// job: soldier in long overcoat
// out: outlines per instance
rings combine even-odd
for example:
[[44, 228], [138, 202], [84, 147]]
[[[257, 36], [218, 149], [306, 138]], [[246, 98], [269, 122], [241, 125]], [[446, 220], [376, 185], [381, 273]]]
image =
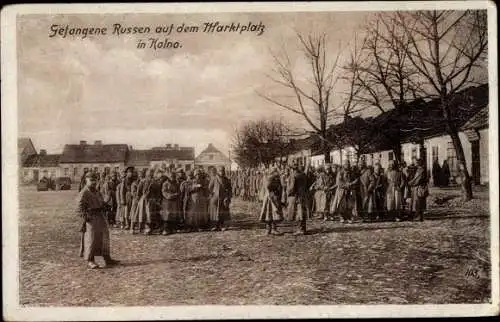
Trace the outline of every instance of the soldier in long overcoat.
[[326, 199], [327, 191], [329, 187], [328, 180], [323, 168], [319, 168], [317, 172], [317, 176], [315, 181], [309, 188], [310, 192], [314, 194], [314, 203], [313, 208], [315, 213], [321, 218], [326, 220]]
[[295, 235], [306, 234], [306, 222], [308, 217], [307, 196], [307, 177], [302, 166], [296, 166], [290, 177], [289, 184], [287, 188], [288, 202], [289, 202], [288, 209], [288, 216], [289, 220], [293, 221], [298, 222], [298, 226]]
[[389, 217], [398, 221], [401, 219], [402, 212], [403, 196], [403, 191], [405, 184], [406, 179], [396, 163], [392, 162], [389, 166], [389, 169], [386, 176], [387, 180], [386, 197], [386, 209]]
[[223, 224], [229, 220], [230, 220], [230, 205], [232, 197], [231, 181], [226, 177], [225, 169], [222, 165], [218, 170], [216, 174], [212, 177], [208, 187], [210, 195], [209, 206], [210, 221], [213, 227], [212, 230], [224, 230]]
[[277, 230], [277, 224], [283, 221], [283, 211], [281, 199], [282, 192], [281, 179], [277, 169], [273, 167], [264, 182], [265, 189], [265, 193], [259, 218], [259, 221], [266, 223], [267, 234], [280, 235], [282, 234]]
[[427, 188], [428, 180], [427, 175], [425, 170], [423, 167], [423, 162], [419, 159], [417, 162], [417, 167], [415, 173], [413, 177], [408, 183], [411, 189], [411, 203], [412, 219], [418, 216], [419, 220], [423, 221], [424, 212], [426, 207], [426, 199], [428, 195], [428, 186]]
[[79, 193], [77, 208], [77, 214], [82, 220], [82, 225], [80, 231], [82, 234], [80, 248], [80, 257], [83, 257], [87, 262], [88, 268], [93, 269], [100, 268], [95, 262], [95, 256], [102, 256], [107, 266], [115, 265], [119, 262], [112, 259], [110, 255], [110, 245], [109, 230], [107, 220], [105, 216], [105, 205], [104, 200], [101, 194], [97, 189], [97, 176], [93, 173], [89, 172], [86, 176], [86, 184]]
[[208, 224], [209, 220], [207, 210], [208, 212], [208, 186], [200, 170], [196, 169], [194, 172], [194, 177], [191, 182], [187, 190], [189, 200], [188, 205], [186, 212], [186, 217], [187, 215], [189, 221], [196, 223], [195, 229], [199, 230], [200, 229], [205, 228]]
[[162, 185], [161, 217], [162, 221], [162, 234], [165, 235], [173, 233], [176, 230], [179, 219], [179, 203], [180, 189], [179, 184], [177, 180], [175, 172], [171, 171], [168, 171], [165, 179]]

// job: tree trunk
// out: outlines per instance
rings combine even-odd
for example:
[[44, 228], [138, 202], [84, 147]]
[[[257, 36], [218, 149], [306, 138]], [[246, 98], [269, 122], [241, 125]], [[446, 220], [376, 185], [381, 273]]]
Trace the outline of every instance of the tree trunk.
[[330, 151], [326, 141], [322, 140], [321, 141], [321, 149], [323, 153], [324, 157], [324, 162], [325, 164], [330, 163]]
[[455, 132], [451, 133], [450, 134], [456, 153], [458, 162], [462, 165], [463, 169], [464, 177], [464, 182], [460, 184], [464, 185], [463, 195], [463, 199], [466, 201], [471, 200], [473, 197], [472, 186], [472, 182], [467, 168], [464, 151], [458, 134], [455, 130]]
[[393, 150], [395, 161], [398, 163], [396, 164], [401, 164], [404, 160], [403, 161], [401, 157], [402, 151], [402, 147], [400, 142], [398, 141], [399, 142], [394, 142], [393, 146]]
[[473, 198], [472, 186], [472, 182], [467, 168], [464, 150], [458, 134], [458, 130], [455, 125], [450, 115], [449, 108], [447, 104], [446, 98], [442, 98], [441, 101], [443, 114], [447, 122], [447, 128], [453, 144], [459, 164], [463, 167], [464, 182], [461, 183], [465, 189], [462, 190], [463, 196], [463, 200], [467, 201]]

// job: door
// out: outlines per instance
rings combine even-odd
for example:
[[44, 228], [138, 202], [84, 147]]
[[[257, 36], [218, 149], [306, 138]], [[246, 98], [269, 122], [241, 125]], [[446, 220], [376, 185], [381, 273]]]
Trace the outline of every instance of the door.
[[480, 153], [479, 140], [476, 140], [471, 142], [472, 157], [472, 178], [473, 182], [475, 185], [479, 185], [481, 176], [480, 169]]
[[39, 170], [33, 170], [33, 181], [36, 183], [40, 182], [39, 181]]

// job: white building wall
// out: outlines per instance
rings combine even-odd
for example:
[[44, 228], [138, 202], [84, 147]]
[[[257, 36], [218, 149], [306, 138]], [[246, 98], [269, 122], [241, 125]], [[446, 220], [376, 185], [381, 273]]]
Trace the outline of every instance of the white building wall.
[[[449, 145], [452, 141], [450, 135], [445, 135], [431, 138], [425, 140], [425, 143], [427, 151], [427, 167], [429, 171], [432, 171], [433, 157], [433, 148], [437, 147], [438, 151], [437, 155], [440, 166], [442, 166], [443, 162], [448, 159], [449, 154], [448, 149]], [[470, 175], [472, 172], [472, 153], [471, 144], [464, 132], [460, 132], [459, 137], [464, 151], [467, 168]], [[458, 164], [459, 163], [455, 162], [455, 169], [450, 163], [450, 170], [453, 176], [457, 175], [458, 168]], [[456, 151], [455, 154], [456, 157]]]
[[489, 183], [489, 133], [488, 129], [484, 129], [479, 131], [480, 141], [480, 158], [481, 156], [480, 162], [481, 180], [481, 184]]

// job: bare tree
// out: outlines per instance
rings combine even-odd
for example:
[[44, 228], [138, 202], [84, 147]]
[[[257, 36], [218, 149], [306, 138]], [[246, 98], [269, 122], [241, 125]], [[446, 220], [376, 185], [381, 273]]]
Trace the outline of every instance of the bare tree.
[[[423, 82], [423, 90], [430, 96], [437, 97], [440, 101], [440, 107], [446, 127], [454, 146], [459, 164], [463, 167], [465, 182], [464, 199], [468, 200], [473, 197], [471, 180], [467, 168], [464, 150], [458, 134], [459, 130], [458, 125], [465, 106], [458, 107], [451, 102], [453, 98], [459, 92], [472, 84], [476, 84], [479, 79], [475, 72], [485, 68], [482, 63], [487, 51], [488, 40], [487, 29], [487, 14], [485, 10], [473, 11], [468, 10], [464, 11], [432, 11], [400, 12], [396, 13], [390, 22], [398, 28], [394, 30], [402, 30], [409, 43], [404, 52], [412, 67], [417, 71], [419, 80]], [[396, 31], [390, 33], [397, 41]]]
[[286, 52], [281, 58], [276, 55], [273, 55], [275, 66], [273, 73], [275, 74], [269, 77], [276, 83], [290, 90], [293, 94], [295, 103], [290, 103], [283, 100], [276, 99], [269, 95], [258, 94], [268, 101], [286, 110], [301, 116], [307, 122], [311, 130], [306, 132], [316, 135], [320, 139], [321, 149], [326, 162], [330, 162], [330, 149], [331, 143], [328, 138], [328, 124], [336, 107], [332, 104], [334, 93], [334, 89], [335, 85], [338, 80], [337, 67], [340, 56], [340, 50], [335, 57], [329, 57], [327, 50], [327, 43], [325, 35], [315, 36], [310, 35], [306, 37], [298, 33], [297, 35], [304, 56], [310, 68], [309, 69], [310, 74], [307, 82], [301, 82], [294, 72], [290, 58]]
[[[423, 95], [417, 77], [417, 70], [409, 64], [407, 51], [411, 42], [404, 32], [397, 29], [395, 25], [390, 22], [393, 18], [389, 13], [379, 13], [374, 21], [366, 26], [366, 34], [362, 44], [361, 53], [352, 58], [345, 68], [356, 75], [356, 79], [351, 84], [355, 95], [354, 100], [365, 107], [373, 107], [383, 113], [393, 109], [396, 117], [384, 118], [377, 126], [379, 133], [391, 144], [396, 160], [401, 161], [402, 151], [401, 147], [402, 133], [401, 128], [411, 126], [410, 124], [399, 124], [397, 115], [402, 113], [411, 101]], [[372, 119], [380, 121], [381, 119]]]
[[233, 139], [233, 153], [238, 164], [245, 167], [255, 167], [263, 164], [267, 166], [275, 161], [276, 158], [281, 157], [287, 153], [290, 147], [289, 132], [289, 128], [284, 122], [277, 120], [262, 119], [260, 120], [247, 122], [235, 131]]

